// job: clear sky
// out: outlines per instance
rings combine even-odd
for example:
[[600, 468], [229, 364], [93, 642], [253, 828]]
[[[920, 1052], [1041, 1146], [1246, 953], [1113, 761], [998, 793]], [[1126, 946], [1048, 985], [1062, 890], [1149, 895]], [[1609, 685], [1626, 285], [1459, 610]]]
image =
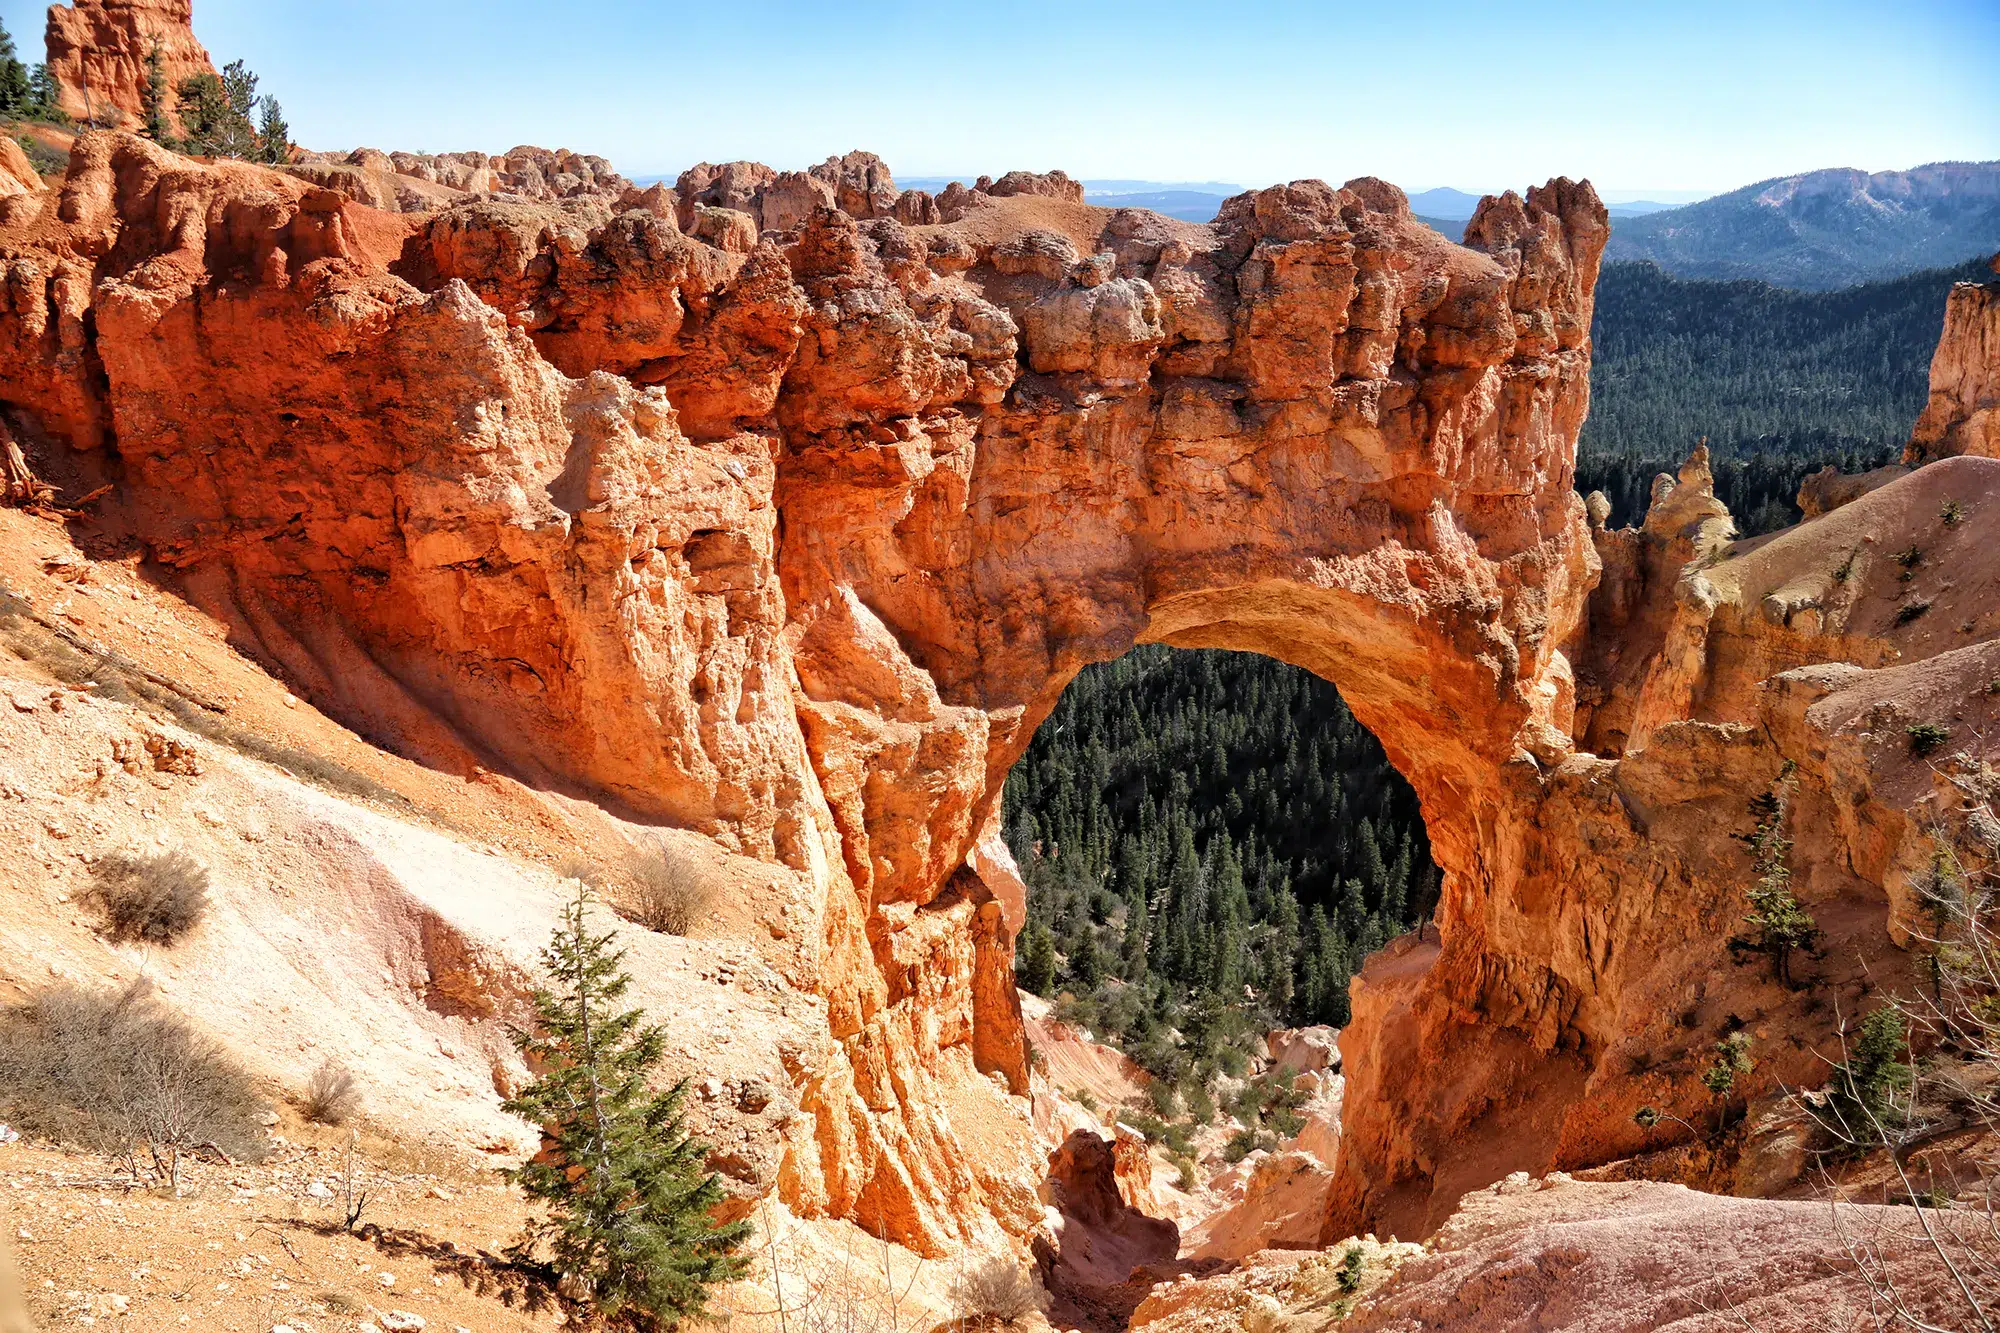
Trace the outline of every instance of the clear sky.
[[[520, 0], [196, 0], [195, 28], [219, 64], [242, 56], [284, 104], [296, 138], [309, 147], [501, 151], [519, 142], [603, 153], [629, 175], [670, 174], [699, 159], [751, 158], [794, 168], [858, 146], [880, 152], [899, 175], [922, 176], [1061, 167], [1078, 176], [1240, 182], [1378, 174], [1414, 190], [1447, 184], [1479, 193], [1565, 175], [1589, 177], [1609, 194], [1721, 191], [1764, 178], [1822, 167], [1900, 168], [1947, 158], [2000, 158], [2000, 0], [1553, 2], [1413, 3], [1031, 3], [802, 0], [576, 0], [561, 4]], [[0, 0], [0, 14], [26, 54], [40, 50], [41, 5]]]

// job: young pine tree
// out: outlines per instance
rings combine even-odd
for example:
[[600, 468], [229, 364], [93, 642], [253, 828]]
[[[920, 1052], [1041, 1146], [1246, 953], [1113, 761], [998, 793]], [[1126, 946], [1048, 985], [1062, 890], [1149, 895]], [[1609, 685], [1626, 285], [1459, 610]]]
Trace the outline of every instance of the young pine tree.
[[1017, 978], [1020, 986], [1034, 994], [1046, 998], [1053, 992], [1057, 962], [1054, 941], [1049, 929], [1044, 923], [1032, 922], [1026, 929], [1017, 965]]
[[1792, 973], [1793, 955], [1803, 952], [1809, 957], [1821, 957], [1814, 949], [1821, 934], [1811, 913], [1801, 905], [1791, 890], [1788, 858], [1793, 843], [1782, 834], [1786, 811], [1782, 788], [1774, 787], [1750, 803], [1758, 821], [1752, 834], [1740, 836], [1752, 852], [1756, 882], [1745, 892], [1752, 910], [1742, 918], [1751, 931], [1729, 939], [1727, 947], [1738, 964], [1760, 954], [1769, 957], [1773, 980], [1791, 989], [1797, 989]]
[[624, 953], [610, 948], [614, 933], [592, 934], [586, 916], [590, 891], [580, 887], [542, 956], [553, 987], [534, 991], [535, 1030], [515, 1033], [515, 1045], [542, 1075], [504, 1106], [542, 1129], [544, 1150], [511, 1174], [530, 1197], [547, 1203], [550, 1216], [532, 1226], [513, 1251], [518, 1260], [531, 1262], [536, 1242], [547, 1241], [555, 1271], [584, 1283], [601, 1313], [668, 1322], [702, 1311], [711, 1285], [740, 1276], [745, 1264], [733, 1254], [749, 1232], [747, 1222], [717, 1227], [707, 1210], [722, 1197], [717, 1178], [703, 1168], [707, 1147], [686, 1135], [680, 1114], [687, 1081], [660, 1095], [651, 1091], [648, 1076], [664, 1056], [665, 1036], [658, 1026], [641, 1026], [641, 1011], [616, 1009], [631, 980], [620, 968]]
[[257, 133], [257, 158], [265, 163], [282, 164], [289, 160], [292, 151], [288, 125], [283, 116], [282, 108], [276, 97], [267, 95], [258, 101], [259, 119]]
[[31, 119], [67, 126], [73, 123], [69, 115], [61, 107], [63, 91], [61, 81], [49, 68], [46, 63], [36, 63], [29, 76], [29, 104], [25, 114]]
[[143, 117], [143, 133], [157, 143], [169, 147], [175, 146], [173, 126], [168, 114], [169, 85], [165, 71], [161, 46], [156, 40], [149, 49], [145, 61], [145, 80], [141, 90]]

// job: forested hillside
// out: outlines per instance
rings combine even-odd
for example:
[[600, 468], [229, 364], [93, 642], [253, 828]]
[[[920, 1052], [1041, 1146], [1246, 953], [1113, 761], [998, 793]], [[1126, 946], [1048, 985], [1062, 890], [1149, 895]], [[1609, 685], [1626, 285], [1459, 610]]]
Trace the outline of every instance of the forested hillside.
[[1415, 797], [1329, 682], [1259, 655], [1143, 646], [1115, 662], [1088, 669], [1071, 685], [1011, 776], [1004, 795], [1007, 836], [1029, 886], [1029, 921], [1016, 950], [1021, 985], [1042, 995], [1070, 992], [1069, 1012], [1170, 1080], [1213, 1069], [1242, 1037], [1277, 1025], [1347, 1021], [1347, 980], [1366, 954], [1428, 915], [1438, 887]]
[[[1029, 886], [1029, 922], [1017, 944], [1017, 978], [1193, 1096], [1205, 1073], [1235, 1064], [1250, 1036], [1274, 1025], [1347, 1021], [1346, 981], [1369, 951], [1428, 916], [1439, 884], [1413, 794], [1326, 681], [1261, 656], [1150, 647], [1081, 673], [1036, 736], [1005, 788], [1006, 834]], [[1848, 471], [1879, 465], [1897, 454], [1925, 397], [1928, 365], [1950, 283], [1986, 276], [1980, 263], [1822, 294], [1789, 291], [1758, 282], [1687, 282], [1637, 262], [1607, 266], [1598, 287], [1592, 410], [1581, 441], [1578, 490], [1605, 490], [1617, 525], [1640, 519], [1654, 474], [1675, 469], [1700, 437], [1710, 439], [1719, 491], [1748, 533], [1796, 522], [1792, 500], [1802, 476], [1831, 462]]]
[[1879, 466], [1897, 456], [1926, 397], [1929, 360], [1938, 338], [1950, 285], [1991, 276], [1982, 262], [1828, 292], [1799, 292], [1751, 281], [1713, 282], [1676, 279], [1649, 263], [1608, 264], [1600, 277], [1593, 330], [1592, 404], [1579, 444], [1578, 491], [1603, 490], [1613, 504], [1613, 526], [1639, 521], [1655, 474], [1676, 469], [1698, 439], [1709, 438], [1719, 493], [1746, 534], [1767, 532], [1799, 520], [1793, 500], [1802, 477], [1830, 463], [1848, 472]]

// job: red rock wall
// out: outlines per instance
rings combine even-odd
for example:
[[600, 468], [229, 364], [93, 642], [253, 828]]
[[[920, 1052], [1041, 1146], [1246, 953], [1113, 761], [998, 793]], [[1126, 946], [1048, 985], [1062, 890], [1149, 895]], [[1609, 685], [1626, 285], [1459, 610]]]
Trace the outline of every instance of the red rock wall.
[[47, 64], [63, 86], [63, 109], [81, 123], [94, 116], [97, 126], [138, 126], [143, 122], [148, 55], [157, 43], [169, 91], [168, 106], [174, 105], [172, 93], [188, 75], [216, 72], [207, 53], [192, 32], [192, 0], [76, 0], [71, 4], [56, 4], [49, 7], [45, 37]]

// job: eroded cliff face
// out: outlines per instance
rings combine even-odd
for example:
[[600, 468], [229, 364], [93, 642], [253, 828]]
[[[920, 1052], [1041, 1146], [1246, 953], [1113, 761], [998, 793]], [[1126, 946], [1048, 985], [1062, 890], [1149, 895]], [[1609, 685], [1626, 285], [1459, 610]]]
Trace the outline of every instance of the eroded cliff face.
[[[1809, 613], [1782, 538], [1729, 557], [1727, 521], [1697, 466], [1666, 488], [1643, 534], [1595, 531], [1570, 483], [1588, 392], [1588, 324], [1606, 215], [1588, 186], [1565, 182], [1485, 201], [1457, 247], [1416, 221], [1394, 186], [1298, 182], [1235, 198], [1210, 227], [1082, 205], [1064, 178], [1023, 173], [912, 204], [867, 154], [836, 159], [795, 182], [749, 163], [702, 169], [668, 200], [468, 200], [431, 214], [386, 213], [295, 177], [237, 164], [195, 165], [126, 135], [81, 138], [62, 189], [0, 200], [0, 395], [47, 470], [117, 480], [124, 523], [237, 640], [369, 737], [454, 772], [483, 766], [709, 837], [790, 872], [819, 902], [814, 983], [825, 996], [833, 1055], [789, 1070], [814, 1133], [786, 1152], [777, 1188], [800, 1214], [844, 1216], [933, 1254], [990, 1222], [1023, 1234], [1041, 1219], [1032, 1136], [988, 1127], [979, 1099], [1024, 1093], [1029, 1080], [1009, 962], [1018, 913], [980, 855], [1007, 771], [1076, 671], [1144, 641], [1261, 651], [1331, 677], [1418, 791], [1446, 879], [1434, 938], [1400, 941], [1362, 976], [1343, 1045], [1350, 1082], [1328, 1234], [1433, 1226], [1463, 1190], [1516, 1170], [1603, 1161], [1647, 1146], [1632, 1109], [1685, 1098], [1648, 1060], [1685, 1058], [1760, 982], [1722, 961], [1741, 906], [1747, 803], [1794, 763], [1800, 808], [1847, 822], [1814, 892], [1839, 905], [1838, 938], [1873, 958], [1890, 949], [1884, 879], [1915, 835], [1877, 817], [1875, 756], [1835, 740], [1875, 678], [1765, 678], [1859, 650], [1862, 638]], [[1774, 1054], [1757, 1077], [1800, 1080], [1832, 1015], [1758, 993]], [[1889, 504], [1905, 480], [1827, 517]]]
[[45, 36], [48, 67], [62, 84], [62, 109], [82, 123], [94, 116], [96, 125], [136, 127], [143, 122], [148, 57], [157, 44], [168, 89], [176, 89], [187, 76], [215, 72], [209, 56], [192, 32], [192, 0], [76, 0], [49, 6]]

